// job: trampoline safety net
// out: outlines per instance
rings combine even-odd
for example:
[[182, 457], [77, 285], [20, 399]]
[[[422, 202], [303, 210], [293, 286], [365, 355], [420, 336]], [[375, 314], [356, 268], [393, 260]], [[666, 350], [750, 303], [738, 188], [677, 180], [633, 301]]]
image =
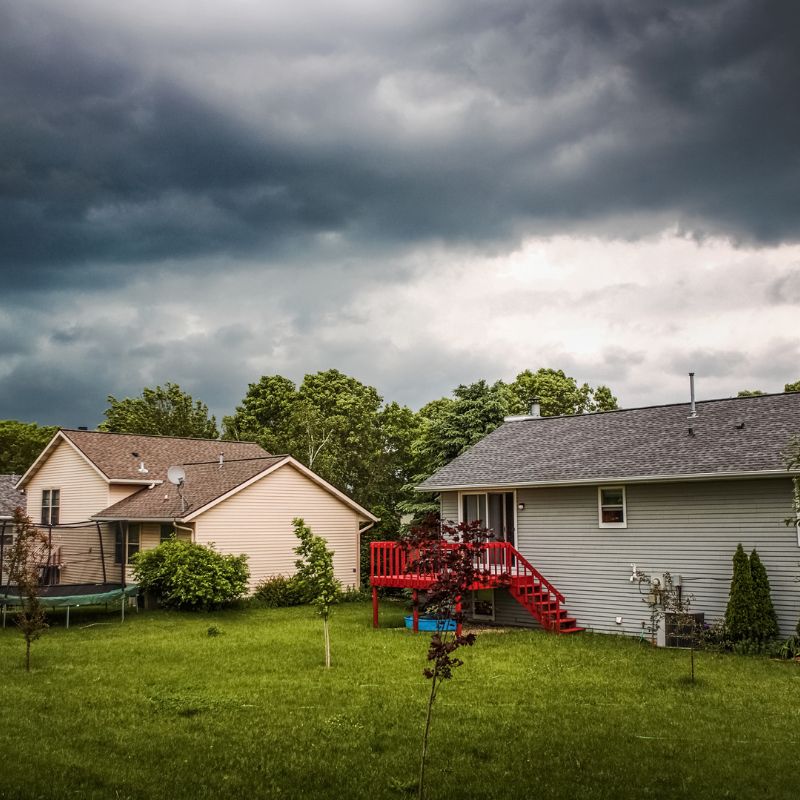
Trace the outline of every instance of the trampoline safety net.
[[[124, 595], [136, 595], [137, 587], [129, 583], [127, 572], [122, 564], [121, 539], [118, 526], [107, 523], [87, 522], [61, 525], [35, 525], [47, 541], [47, 546], [38, 564], [41, 603], [48, 606], [85, 605], [104, 603]], [[10, 604], [19, 599], [9, 575], [9, 548], [14, 544], [15, 529], [12, 522], [0, 523], [0, 602]]]

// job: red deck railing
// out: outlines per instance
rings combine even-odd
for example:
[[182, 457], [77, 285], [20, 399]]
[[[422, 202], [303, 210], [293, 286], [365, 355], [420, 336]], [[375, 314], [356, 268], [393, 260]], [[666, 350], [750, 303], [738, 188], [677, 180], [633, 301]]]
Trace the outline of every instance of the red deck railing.
[[[563, 622], [575, 620], [565, 617], [562, 607], [565, 598], [543, 575], [508, 542], [489, 542], [478, 546], [475, 553], [476, 569], [479, 576], [469, 589], [473, 590], [500, 587], [508, 587], [513, 595], [547, 629], [561, 631]], [[408, 588], [417, 590], [429, 588], [437, 579], [437, 552], [426, 553], [422, 559], [418, 550], [409, 549], [398, 542], [372, 542], [370, 550], [370, 581], [373, 588], [380, 587]], [[441, 552], [460, 547], [455, 543], [442, 542], [435, 546]], [[373, 592], [373, 601], [377, 603], [377, 596]], [[374, 613], [377, 619], [377, 604]]]

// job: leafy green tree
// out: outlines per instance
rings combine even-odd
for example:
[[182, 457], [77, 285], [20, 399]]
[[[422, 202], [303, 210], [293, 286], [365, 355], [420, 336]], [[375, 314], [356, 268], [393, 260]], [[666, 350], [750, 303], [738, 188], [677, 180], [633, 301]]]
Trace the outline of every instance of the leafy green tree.
[[120, 399], [108, 395], [109, 408], [104, 412], [106, 420], [98, 426], [99, 430], [113, 432], [215, 439], [219, 436], [215, 418], [209, 415], [208, 407], [199, 400], [195, 401], [176, 384], [167, 382], [163, 387], [144, 388], [141, 397]]
[[297, 399], [297, 389], [291, 380], [280, 375], [262, 376], [257, 383], [250, 383], [247, 393], [233, 415], [223, 417], [223, 439], [257, 441], [269, 452], [277, 454], [293, 453], [294, 443], [292, 439], [293, 424], [292, 419]]
[[137, 553], [132, 557], [133, 571], [138, 584], [143, 591], [153, 592], [165, 607], [192, 611], [213, 609], [239, 598], [247, 591], [249, 575], [246, 555], [222, 554], [208, 546], [172, 538], [155, 548]]
[[23, 474], [35, 460], [58, 429], [52, 426], [40, 426], [34, 423], [28, 423], [11, 420], [1, 420], [0, 425], [0, 474]]
[[733, 572], [729, 599], [725, 616], [725, 624], [731, 639], [735, 642], [751, 639], [754, 634], [754, 590], [750, 562], [740, 542], [733, 557]]
[[800, 380], [792, 383], [785, 384], [784, 388], [784, 392], [800, 392]]
[[592, 389], [587, 382], [579, 385], [575, 379], [566, 375], [563, 371], [549, 368], [540, 368], [535, 372], [525, 370], [517, 375], [516, 379], [509, 387], [513, 400], [513, 414], [527, 414], [535, 398], [539, 399], [542, 416], [581, 414], [587, 412], [613, 410], [618, 408], [617, 399], [605, 384]]
[[753, 590], [753, 617], [754, 637], [762, 641], [767, 641], [777, 636], [779, 632], [777, 617], [771, 597], [770, 585], [766, 569], [754, 547], [749, 559]]
[[762, 390], [756, 389], [745, 389], [737, 392], [737, 397], [746, 397], [761, 396], [765, 394]]
[[335, 577], [333, 562], [333, 551], [329, 550], [324, 539], [314, 534], [301, 518], [294, 518], [293, 523], [295, 534], [300, 541], [294, 552], [300, 557], [296, 562], [297, 571], [295, 577], [297, 584], [316, 608], [323, 621], [325, 656], [325, 665], [327, 669], [331, 666], [329, 623], [331, 607], [339, 601], [341, 593], [341, 584]]

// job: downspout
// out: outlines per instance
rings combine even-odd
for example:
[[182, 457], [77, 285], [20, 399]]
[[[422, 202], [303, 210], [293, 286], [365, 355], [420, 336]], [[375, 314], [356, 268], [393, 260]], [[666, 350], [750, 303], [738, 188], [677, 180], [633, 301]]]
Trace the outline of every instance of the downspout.
[[377, 521], [368, 522], [363, 528], [359, 527], [358, 532], [357, 545], [358, 563], [356, 571], [356, 588], [361, 590], [361, 571], [360, 567], [361, 563], [361, 551], [362, 535], [371, 529], [376, 523]]

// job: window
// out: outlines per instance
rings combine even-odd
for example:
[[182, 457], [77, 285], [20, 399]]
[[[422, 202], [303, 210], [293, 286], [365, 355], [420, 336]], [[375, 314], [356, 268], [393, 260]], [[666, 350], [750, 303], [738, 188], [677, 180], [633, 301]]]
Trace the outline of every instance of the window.
[[176, 534], [176, 530], [172, 524], [168, 523], [160, 524], [160, 544], [170, 540]]
[[491, 589], [473, 590], [472, 597], [472, 614], [474, 618], [487, 619], [494, 620], [495, 616], [494, 591]]
[[[136, 524], [132, 524], [128, 526], [128, 538], [127, 557], [124, 563], [129, 563], [132, 555], [140, 551], [140, 525]], [[119, 564], [123, 563], [124, 546], [125, 538], [124, 530], [120, 527], [116, 531], [115, 550], [115, 562]]]
[[515, 546], [516, 518], [515, 492], [488, 492], [488, 493], [461, 494], [461, 522], [480, 521], [482, 525], [492, 530], [496, 540], [506, 541]]
[[0, 544], [5, 548], [13, 545], [14, 539], [13, 529], [10, 525], [4, 529], [0, 525]]
[[41, 515], [41, 523], [47, 525], [57, 525], [59, 522], [60, 489], [44, 489], [42, 492]]
[[599, 524], [600, 528], [626, 528], [627, 524], [625, 487], [598, 487]]

